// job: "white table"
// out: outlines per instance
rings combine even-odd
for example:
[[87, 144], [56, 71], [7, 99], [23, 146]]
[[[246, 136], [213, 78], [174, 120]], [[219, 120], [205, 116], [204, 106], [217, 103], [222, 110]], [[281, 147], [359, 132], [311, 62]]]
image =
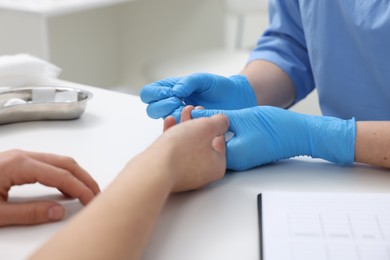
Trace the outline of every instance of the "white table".
[[[287, 160], [245, 172], [229, 174], [222, 180], [200, 190], [172, 196], [165, 208], [158, 223], [150, 244], [145, 253], [144, 259], [170, 260], [175, 259], [198, 260], [216, 259], [235, 259], [255, 260], [259, 259], [259, 249], [257, 209], [257, 194], [268, 190], [293, 191], [351, 192], [390, 192], [390, 171], [361, 165], [350, 167], [341, 167], [323, 161], [303, 158]], [[79, 86], [94, 92], [94, 97], [88, 104], [85, 114], [79, 120], [69, 121], [37, 122], [21, 123], [0, 126], [0, 151], [17, 148], [70, 155], [89, 171], [104, 189], [130, 158], [145, 148], [160, 134], [162, 121], [149, 119], [146, 115], [144, 106], [138, 97], [85, 86]], [[66, 224], [66, 220], [58, 223], [29, 227], [9, 227], [0, 229], [0, 259], [24, 259], [35, 249], [54, 234], [59, 228]], [[82, 208], [77, 200], [67, 200], [61, 197], [57, 191], [36, 184], [14, 188], [11, 192], [11, 200], [16, 201], [24, 201], [31, 197], [40, 198], [58, 199], [64, 204], [70, 213], [68, 219]]]

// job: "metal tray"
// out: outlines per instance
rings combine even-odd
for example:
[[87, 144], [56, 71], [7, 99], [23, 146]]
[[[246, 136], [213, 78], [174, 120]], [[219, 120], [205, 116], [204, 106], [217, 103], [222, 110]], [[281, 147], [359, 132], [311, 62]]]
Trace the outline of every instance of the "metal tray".
[[91, 92], [75, 88], [62, 86], [23, 86], [25, 87], [11, 88], [2, 88], [0, 91], [0, 124], [4, 124], [27, 121], [46, 120], [67, 120], [79, 118], [85, 111], [87, 101], [93, 97]]

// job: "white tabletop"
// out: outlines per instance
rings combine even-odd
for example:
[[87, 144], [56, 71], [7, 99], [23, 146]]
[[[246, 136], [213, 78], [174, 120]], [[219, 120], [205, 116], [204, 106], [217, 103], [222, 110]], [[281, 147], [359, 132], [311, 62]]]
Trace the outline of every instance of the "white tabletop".
[[[310, 191], [333, 192], [390, 192], [390, 171], [361, 165], [350, 167], [341, 167], [319, 160], [301, 158], [283, 161], [249, 171], [237, 173], [228, 173], [224, 179], [197, 191], [179, 194], [172, 196], [164, 209], [144, 258], [164, 260], [181, 259], [192, 260], [222, 259], [227, 260], [232, 259], [259, 260], [259, 240], [257, 210], [257, 194], [266, 191]], [[103, 189], [110, 182], [130, 158], [145, 148], [160, 134], [162, 121], [149, 119], [145, 112], [145, 105], [135, 96], [84, 86], [78, 86], [93, 92], [94, 98], [88, 102], [86, 111], [80, 119], [71, 121], [33, 122], [4, 125], [0, 126], [0, 151], [14, 148], [71, 155], [86, 169], [90, 172]], [[27, 227], [9, 227], [0, 229], [0, 259], [24, 259], [35, 249], [54, 234], [67, 220], [58, 223]], [[63, 203], [70, 213], [68, 219], [82, 208], [77, 200], [67, 200], [61, 197], [57, 191], [36, 184], [13, 188], [11, 192], [11, 201], [24, 201], [30, 198], [57, 199]]]
[[75, 12], [80, 11], [88, 10], [101, 7], [110, 6], [117, 4], [133, 1], [135, 0], [0, 0], [0, 8], [20, 11], [40, 14], [42, 15], [49, 16], [62, 15]]

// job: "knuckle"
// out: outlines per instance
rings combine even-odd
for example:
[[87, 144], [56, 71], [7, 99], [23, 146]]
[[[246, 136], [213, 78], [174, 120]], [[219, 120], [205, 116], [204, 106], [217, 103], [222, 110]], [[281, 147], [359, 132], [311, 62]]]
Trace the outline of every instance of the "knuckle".
[[78, 164], [76, 160], [74, 158], [66, 156], [65, 158], [64, 156], [64, 159], [65, 163], [70, 165], [77, 166]]
[[69, 172], [65, 170], [61, 170], [63, 171], [60, 171], [57, 178], [58, 182], [56, 184], [56, 188], [65, 193], [69, 196], [74, 197], [77, 192], [77, 188], [78, 189], [76, 178]]
[[9, 155], [8, 159], [9, 163], [16, 164], [18, 164], [24, 161], [27, 157], [27, 155], [21, 150], [15, 149], [13, 149], [9, 151]]
[[19, 149], [12, 149], [7, 152], [11, 154], [17, 153], [19, 153], [23, 152]]
[[66, 190], [71, 186], [72, 186], [71, 182], [71, 178], [74, 176], [71, 173], [65, 170], [62, 170], [58, 172], [57, 177], [57, 181], [55, 185], [55, 187], [59, 189], [60, 190]]
[[198, 82], [202, 80], [206, 77], [207, 74], [202, 72], [196, 72], [198, 73], [194, 73], [190, 75], [185, 79], [188, 84], [193, 84]]
[[36, 223], [42, 221], [42, 214], [40, 214], [40, 211], [38, 207], [36, 207], [32, 204], [28, 205], [27, 205], [25, 210], [24, 217], [25, 221], [26, 221], [29, 223]]
[[60, 170], [58, 175], [59, 175], [58, 177], [60, 181], [60, 185], [63, 185], [68, 182], [69, 179], [73, 176], [69, 171], [65, 170]]

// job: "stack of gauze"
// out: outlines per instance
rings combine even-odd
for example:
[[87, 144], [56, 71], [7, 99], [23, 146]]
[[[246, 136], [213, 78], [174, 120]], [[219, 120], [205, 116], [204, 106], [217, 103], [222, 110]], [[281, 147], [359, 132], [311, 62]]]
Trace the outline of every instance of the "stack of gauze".
[[45, 85], [50, 84], [54, 80], [56, 80], [58, 76], [61, 72], [60, 68], [46, 61], [30, 55], [28, 54], [18, 54], [14, 55], [8, 55], [0, 56], [0, 87], [18, 87], [28, 85]]
[[[39, 86], [40, 87], [32, 90], [32, 98], [31, 102], [35, 103], [56, 102], [72, 102], [77, 101], [77, 93], [68, 91], [65, 91], [56, 93], [54, 89], [41, 87], [42, 86], [47, 86], [54, 83], [58, 79], [58, 75], [62, 72], [60, 68], [46, 61], [28, 54], [18, 54], [14, 55], [8, 55], [0, 56], [0, 89], [6, 89], [27, 86]], [[3, 107], [27, 103], [26, 100], [19, 98], [12, 98], [4, 103]]]

